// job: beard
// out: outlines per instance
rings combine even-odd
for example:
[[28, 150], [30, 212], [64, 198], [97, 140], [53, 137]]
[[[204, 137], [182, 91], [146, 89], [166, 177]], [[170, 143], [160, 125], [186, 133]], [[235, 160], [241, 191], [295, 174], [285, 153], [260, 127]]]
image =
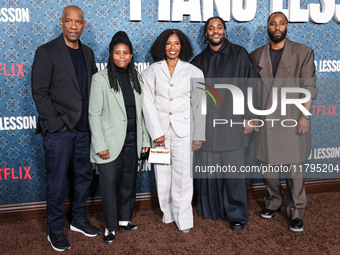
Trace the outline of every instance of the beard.
[[282, 41], [286, 38], [287, 33], [287, 29], [285, 29], [281, 34], [281, 36], [279, 37], [275, 37], [274, 34], [276, 31], [275, 31], [272, 33], [269, 32], [269, 30], [267, 30], [268, 35], [271, 41], [275, 42], [273, 43], [278, 43]]
[[221, 37], [219, 41], [217, 41], [217, 42], [212, 39], [212, 36], [209, 36], [207, 39], [211, 45], [216, 46], [221, 45], [223, 42], [225, 38], [224, 36]]

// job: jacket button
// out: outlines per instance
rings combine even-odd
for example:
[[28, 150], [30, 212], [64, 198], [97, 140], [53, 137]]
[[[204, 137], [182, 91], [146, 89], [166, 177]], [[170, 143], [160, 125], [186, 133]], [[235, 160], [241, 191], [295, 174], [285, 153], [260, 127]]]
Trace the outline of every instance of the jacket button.
[[173, 84], [170, 84], [170, 87], [173, 87]]
[[170, 98], [170, 101], [173, 101], [173, 98]]
[[169, 115], [172, 115], [172, 112], [169, 112]]

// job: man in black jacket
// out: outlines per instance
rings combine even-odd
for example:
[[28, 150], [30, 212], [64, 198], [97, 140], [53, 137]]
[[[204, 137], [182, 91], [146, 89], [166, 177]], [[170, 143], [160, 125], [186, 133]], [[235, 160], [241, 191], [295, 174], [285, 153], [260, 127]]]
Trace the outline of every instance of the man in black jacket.
[[63, 191], [69, 165], [73, 163], [74, 175], [74, 201], [72, 211], [72, 221], [70, 226], [71, 230], [79, 232], [91, 237], [98, 235], [99, 230], [86, 220], [86, 204], [93, 175], [89, 154], [88, 100], [89, 96], [91, 77], [97, 71], [93, 51], [85, 45], [81, 43], [79, 39], [85, 26], [83, 11], [77, 6], [69, 6], [64, 9], [60, 22], [63, 32], [58, 38], [39, 47], [36, 52], [32, 69], [32, 93], [39, 116], [36, 133], [41, 133], [43, 137], [43, 143], [45, 154], [45, 162], [47, 182], [47, 190], [46, 194], [47, 204], [47, 218], [49, 229], [48, 240], [56, 251], [69, 250], [70, 246], [63, 232], [64, 224], [64, 202]]
[[[201, 162], [202, 166], [213, 167], [231, 166], [238, 170], [245, 165], [245, 155], [249, 140], [249, 134], [253, 131], [250, 120], [256, 117], [248, 110], [247, 106], [243, 115], [233, 115], [233, 99], [232, 95], [228, 90], [215, 88], [221, 99], [221, 105], [215, 106], [211, 99], [207, 101], [206, 132], [206, 141], [202, 147]], [[206, 49], [194, 58], [192, 63], [203, 71], [206, 81], [211, 86], [222, 83], [234, 84], [246, 94], [248, 83], [247, 78], [256, 78], [257, 74], [251, 59], [249, 55], [245, 49], [239, 45], [233, 44], [225, 38], [226, 34], [226, 26], [224, 20], [219, 17], [213, 17], [207, 20], [204, 29], [205, 36], [209, 44]], [[231, 175], [226, 174], [222, 176], [216, 176], [221, 178], [202, 178], [200, 184], [200, 193], [199, 210], [198, 214], [206, 219], [224, 219], [226, 214], [230, 222], [230, 226], [232, 230], [242, 230], [248, 220], [248, 211], [246, 187], [245, 179], [241, 176]], [[220, 125], [213, 125], [214, 119], [227, 120], [230, 124]], [[256, 84], [249, 83], [253, 88], [253, 92], [256, 92], [255, 88]], [[230, 125], [231, 121], [238, 124]], [[255, 106], [257, 100], [253, 100]]]

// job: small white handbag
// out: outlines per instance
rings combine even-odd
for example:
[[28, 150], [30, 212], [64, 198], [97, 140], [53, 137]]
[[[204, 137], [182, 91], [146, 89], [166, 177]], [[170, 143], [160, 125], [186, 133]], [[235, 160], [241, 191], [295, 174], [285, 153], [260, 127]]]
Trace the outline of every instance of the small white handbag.
[[162, 146], [163, 147], [155, 147], [150, 149], [150, 151], [148, 161], [149, 163], [160, 164], [170, 164], [170, 150]]

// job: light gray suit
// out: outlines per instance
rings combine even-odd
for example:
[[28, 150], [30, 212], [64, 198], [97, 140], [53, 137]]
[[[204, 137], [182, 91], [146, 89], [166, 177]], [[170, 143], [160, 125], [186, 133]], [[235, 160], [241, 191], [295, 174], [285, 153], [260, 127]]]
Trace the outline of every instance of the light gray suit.
[[143, 109], [147, 129], [153, 141], [154, 140], [164, 135], [171, 124], [179, 137], [193, 135], [193, 140], [205, 141], [205, 118], [200, 114], [201, 108], [202, 91], [195, 88], [204, 87], [198, 84], [192, 85], [190, 78], [203, 79], [200, 81], [204, 82], [203, 72], [192, 64], [179, 60], [177, 64], [172, 77], [171, 77], [165, 60], [153, 64], [145, 70], [142, 74], [143, 79], [145, 83], [145, 97]]
[[171, 165], [167, 165], [155, 164], [155, 172], [159, 202], [163, 215], [163, 222], [168, 223], [175, 221], [180, 230], [188, 229], [193, 227], [193, 215], [191, 203], [193, 191], [193, 186], [190, 167], [191, 155], [191, 134], [193, 140], [205, 141], [205, 118], [200, 114], [202, 97], [202, 91], [193, 85], [190, 78], [201, 78], [203, 82], [203, 74], [201, 70], [186, 62], [178, 61], [172, 77], [171, 77], [165, 60], [153, 64], [145, 70], [142, 74], [145, 86], [145, 92], [143, 110], [147, 129], [153, 141], [154, 140], [164, 135], [165, 137], [165, 145], [170, 149], [171, 159]]
[[[269, 109], [272, 105], [272, 88], [277, 86], [279, 103], [275, 112], [270, 115], [261, 117], [265, 122], [265, 126], [260, 128], [260, 132], [256, 136], [256, 143], [255, 158], [272, 165], [287, 164], [295, 164], [299, 165], [307, 159], [310, 153], [311, 143], [311, 134], [310, 127], [308, 132], [303, 135], [298, 135], [296, 127], [284, 127], [279, 123], [284, 119], [293, 119], [298, 122], [302, 112], [295, 105], [287, 105], [287, 116], [281, 116], [281, 88], [286, 87], [300, 87], [310, 91], [312, 100], [316, 98], [317, 90], [315, 83], [316, 73], [315, 75], [314, 54], [313, 50], [304, 45], [286, 39], [284, 48], [274, 79], [270, 55], [270, 43], [256, 50], [250, 54], [261, 80], [258, 84], [259, 109]], [[287, 213], [290, 219], [298, 218], [302, 219], [306, 205], [306, 199], [303, 178], [303, 172], [291, 173], [287, 179], [288, 196], [287, 201]], [[278, 175], [264, 175], [269, 193], [269, 197], [265, 197], [265, 204], [267, 209], [276, 210], [282, 205], [282, 196], [280, 183]], [[289, 94], [289, 98], [300, 98], [300, 93]], [[278, 119], [281, 121], [276, 121], [273, 128], [271, 122], [265, 121], [266, 119]]]

